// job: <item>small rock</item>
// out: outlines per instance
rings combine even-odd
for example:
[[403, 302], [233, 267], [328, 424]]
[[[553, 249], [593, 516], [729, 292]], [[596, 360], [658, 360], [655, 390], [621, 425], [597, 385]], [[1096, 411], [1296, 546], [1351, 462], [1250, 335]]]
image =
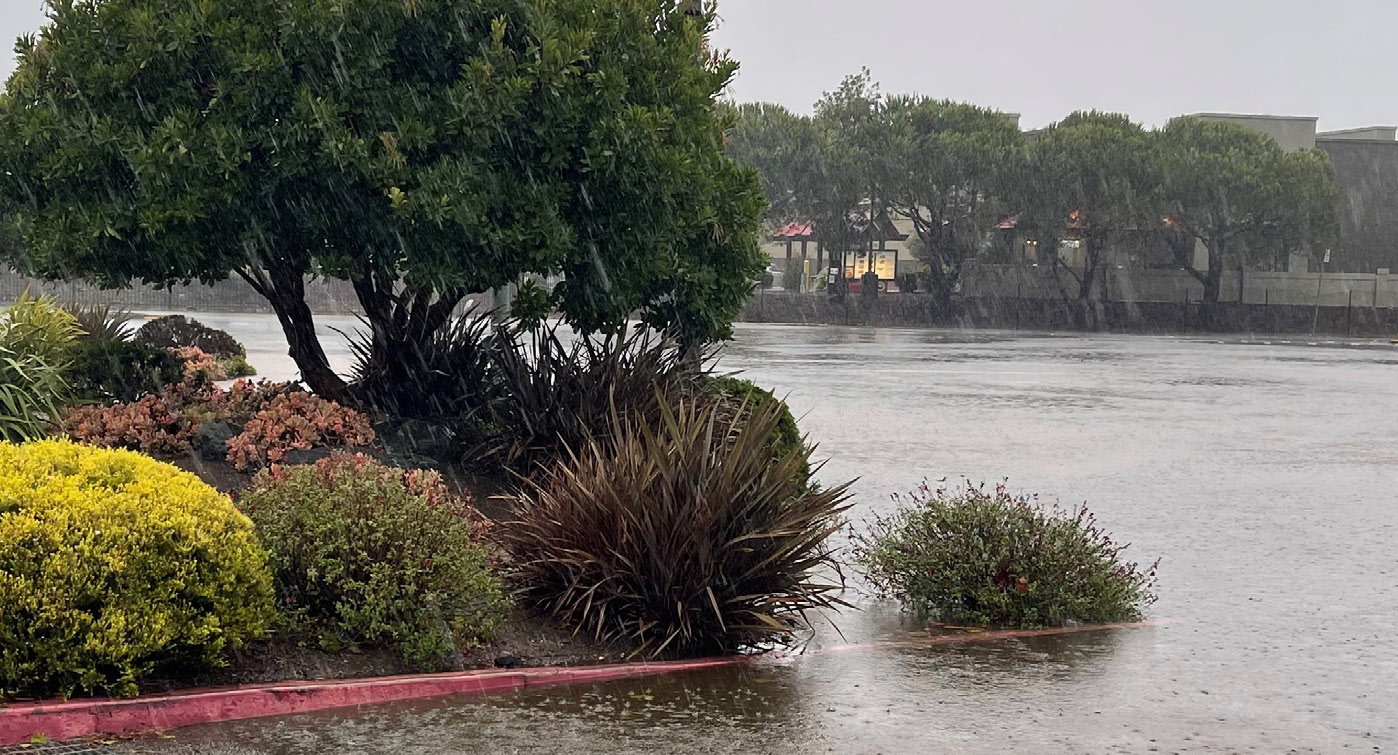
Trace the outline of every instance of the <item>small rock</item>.
[[525, 666], [523, 659], [516, 655], [511, 653], [504, 653], [497, 657], [494, 662], [495, 667], [506, 669], [517, 669]]
[[204, 424], [200, 427], [194, 439], [194, 447], [200, 459], [206, 461], [222, 461], [227, 458], [228, 451], [227, 446], [228, 442], [239, 433], [238, 429], [226, 422], [213, 422]]

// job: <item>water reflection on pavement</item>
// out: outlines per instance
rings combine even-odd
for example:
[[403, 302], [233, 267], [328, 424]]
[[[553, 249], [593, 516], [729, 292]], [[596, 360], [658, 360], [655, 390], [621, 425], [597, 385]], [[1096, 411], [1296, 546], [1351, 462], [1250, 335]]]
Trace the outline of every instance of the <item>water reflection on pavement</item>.
[[[1070, 504], [1085, 500], [1140, 560], [1162, 555], [1160, 601], [1151, 612], [1170, 623], [1128, 630], [961, 645], [840, 648], [885, 639], [915, 639], [920, 628], [856, 587], [854, 598], [864, 609], [818, 627], [804, 654], [740, 669], [481, 700], [444, 701], [197, 728], [180, 733], [173, 743], [139, 743], [136, 751], [208, 753], [544, 753], [1267, 752], [1398, 752], [1398, 351], [1141, 337], [1026, 337], [1010, 334], [742, 325], [722, 364], [786, 395], [829, 461], [820, 474], [827, 483], [858, 477], [856, 520], [889, 508], [888, 494], [909, 489], [925, 477], [999, 481]], [[274, 320], [199, 316], [250, 344], [250, 361], [274, 378], [291, 376]], [[347, 351], [331, 349], [338, 366], [347, 366]]]

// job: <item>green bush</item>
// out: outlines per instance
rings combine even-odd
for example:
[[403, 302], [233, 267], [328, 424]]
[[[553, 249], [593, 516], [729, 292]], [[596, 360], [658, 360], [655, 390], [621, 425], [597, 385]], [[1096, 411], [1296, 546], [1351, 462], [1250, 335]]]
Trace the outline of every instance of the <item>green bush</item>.
[[61, 401], [68, 391], [62, 369], [48, 363], [37, 357], [18, 354], [0, 344], [0, 441], [22, 441], [43, 437], [51, 424], [61, 415]]
[[135, 340], [155, 347], [177, 349], [196, 348], [220, 360], [246, 355], [245, 348], [226, 332], [206, 326], [198, 321], [181, 315], [172, 315], [154, 319], [143, 325], [136, 333]]
[[158, 393], [170, 386], [180, 383], [184, 376], [185, 369], [183, 359], [168, 350], [134, 342], [115, 340], [82, 340], [74, 346], [68, 377], [73, 397], [83, 401], [105, 403], [135, 401], [143, 396]]
[[18, 355], [37, 358], [46, 364], [62, 369], [69, 361], [74, 343], [83, 333], [76, 319], [59, 305], [54, 297], [48, 296], [34, 298], [25, 292], [12, 304], [0, 312], [0, 346]]
[[480, 521], [468, 504], [449, 495], [435, 473], [411, 472], [388, 468], [361, 455], [340, 454], [308, 466], [278, 467], [259, 473], [239, 503], [254, 521], [269, 551], [277, 599], [287, 624], [297, 631], [318, 635], [330, 647], [355, 643], [386, 644], [399, 650], [407, 661], [425, 669], [449, 668], [459, 660], [459, 650], [488, 640], [509, 606], [480, 541]]
[[838, 606], [837, 586], [824, 583], [819, 573], [833, 562], [826, 538], [841, 527], [847, 486], [817, 493], [803, 489], [809, 452], [802, 447], [774, 459], [769, 443], [783, 416], [778, 402], [761, 403], [742, 415], [726, 412], [711, 398], [681, 398], [674, 409], [662, 403], [658, 422], [616, 418], [608, 437], [579, 447], [574, 458], [557, 463], [513, 500], [517, 521], [503, 525], [501, 539], [512, 559], [523, 599], [569, 626], [604, 640], [621, 640], [650, 656], [722, 653], [788, 639], [805, 624], [805, 611]]
[[225, 376], [225, 379], [236, 379], [257, 376], [257, 371], [247, 360], [245, 355], [239, 354], [220, 360], [220, 365]]
[[68, 387], [64, 375], [72, 355], [74, 341], [81, 333], [76, 321], [70, 314], [58, 307], [52, 297], [33, 298], [26, 292], [13, 304], [0, 311], [0, 440], [18, 441], [42, 437], [56, 419], [68, 395]]
[[779, 420], [771, 438], [771, 445], [775, 456], [779, 457], [801, 451], [805, 446], [805, 441], [800, 431], [794, 415], [785, 401], [779, 399], [771, 392], [750, 381], [729, 376], [714, 379], [710, 385], [715, 393], [751, 407], [773, 403], [779, 407]]
[[224, 651], [261, 635], [272, 612], [270, 579], [250, 522], [230, 501], [193, 475], [132, 452], [91, 448], [59, 440], [19, 445], [0, 443], [0, 691], [37, 693], [110, 692], [120, 695], [134, 694], [138, 681], [164, 662], [220, 664]]
[[123, 342], [130, 340], [136, 330], [131, 325], [138, 317], [129, 311], [107, 305], [94, 305], [90, 306], [70, 306], [66, 309], [76, 320], [83, 333], [79, 338], [80, 341]]
[[1140, 620], [1143, 611], [1154, 599], [1155, 565], [1145, 570], [1121, 557], [1127, 546], [1113, 541], [1084, 506], [1067, 512], [1042, 506], [1030, 498], [1010, 494], [1003, 485], [990, 490], [973, 486], [953, 492], [924, 484], [894, 516], [876, 519], [867, 531], [855, 534], [856, 557], [874, 586], [920, 614], [958, 623], [1032, 628], [1077, 622], [1100, 623]]

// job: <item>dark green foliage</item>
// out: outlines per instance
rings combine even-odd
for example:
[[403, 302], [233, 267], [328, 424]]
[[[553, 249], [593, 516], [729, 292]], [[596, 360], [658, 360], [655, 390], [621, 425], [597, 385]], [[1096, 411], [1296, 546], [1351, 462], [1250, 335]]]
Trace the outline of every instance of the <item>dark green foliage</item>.
[[1008, 212], [1004, 202], [1006, 173], [1022, 138], [1016, 122], [1005, 113], [964, 103], [915, 96], [889, 98], [878, 111], [874, 132], [880, 135], [869, 149], [871, 161], [877, 165], [878, 198], [911, 221], [918, 241], [918, 257], [927, 267], [925, 281], [939, 304], [946, 305], [961, 285], [964, 268], [979, 251], [985, 237]]
[[[1239, 124], [1195, 118], [1176, 118], [1159, 132], [1158, 145], [1164, 180], [1163, 192], [1176, 264], [1203, 284], [1203, 300], [1206, 305], [1219, 302], [1223, 269], [1249, 264], [1266, 266], [1285, 265], [1291, 253], [1321, 254], [1337, 237], [1340, 192], [1329, 157], [1318, 148], [1287, 153], [1272, 137]], [[1196, 266], [1194, 252], [1199, 243], [1208, 251], [1205, 266]]]
[[434, 473], [391, 469], [362, 456], [341, 454], [308, 466], [276, 468], [259, 474], [238, 504], [252, 519], [268, 552], [277, 601], [285, 623], [293, 630], [318, 637], [323, 646], [333, 648], [358, 643], [392, 645], [407, 661], [424, 670], [439, 670], [460, 664], [460, 650], [488, 641], [509, 607], [480, 539], [481, 521], [467, 502], [451, 496]]
[[1047, 508], [1030, 499], [1010, 494], [1002, 485], [990, 490], [969, 486], [960, 492], [934, 489], [925, 483], [894, 516], [876, 519], [866, 531], [855, 533], [856, 557], [873, 585], [916, 612], [950, 622], [1013, 627], [1055, 626], [1073, 622], [1102, 623], [1140, 620], [1143, 611], [1154, 599], [1155, 565], [1144, 571], [1121, 557], [1127, 545], [1114, 542], [1085, 507], [1069, 511]]
[[136, 315], [129, 311], [109, 305], [70, 306], [66, 309], [75, 318], [83, 332], [78, 340], [85, 341], [126, 341], [131, 339], [135, 330], [131, 323], [137, 319]]
[[[1089, 305], [1110, 252], [1132, 234], [1160, 232], [1164, 215], [1160, 194], [1161, 175], [1154, 151], [1154, 134], [1120, 113], [1078, 112], [1049, 127], [1026, 143], [1017, 171], [1013, 194], [1019, 213], [1019, 229], [1036, 238], [1051, 270], [1062, 271], [1077, 284], [1074, 292], [1063, 291], [1064, 298], [1076, 299], [1080, 327], [1091, 327], [1096, 313]], [[1082, 240], [1081, 265], [1064, 265], [1057, 252], [1059, 240], [1070, 236]]]
[[182, 381], [185, 369], [184, 360], [169, 350], [142, 343], [110, 340], [81, 340], [74, 345], [72, 363], [67, 374], [73, 397], [80, 401], [105, 403], [118, 402], [132, 402], [146, 395], [157, 394], [165, 389]]
[[[800, 431], [795, 417], [784, 400], [778, 398], [771, 392], [750, 381], [729, 376], [713, 379], [708, 388], [716, 395], [730, 400], [727, 404], [750, 411], [760, 406], [774, 405], [779, 407], [779, 418], [770, 440], [773, 457], [779, 459], [791, 454], [805, 452], [806, 442]], [[811, 471], [808, 463], [804, 470], [803, 485], [809, 482]]]
[[526, 274], [565, 275], [550, 301], [582, 331], [610, 330], [636, 312], [690, 344], [726, 337], [762, 262], [757, 240], [763, 203], [756, 175], [726, 158], [716, 101], [736, 72], [735, 62], [697, 52], [715, 14], [693, 17], [673, 3], [644, 0], [106, 0], [54, 4], [42, 35], [19, 42], [17, 70], [0, 105], [0, 207], [12, 207], [25, 243], [4, 253], [20, 270], [47, 277], [79, 276], [107, 285], [243, 278], [275, 307], [302, 374], [316, 392], [342, 400], [348, 387], [329, 367], [305, 299], [304, 279], [313, 274], [351, 281], [372, 328], [376, 359], [415, 361], [410, 352], [428, 343], [467, 294], [495, 289]]
[[916, 293], [919, 289], [919, 278], [921, 277], [919, 273], [903, 273], [898, 276], [898, 284], [901, 293]]
[[605, 640], [622, 640], [648, 656], [722, 653], [787, 640], [805, 625], [805, 611], [837, 607], [839, 585], [826, 584], [820, 573], [834, 562], [826, 539], [840, 528], [847, 486], [818, 493], [804, 493], [802, 479], [809, 453], [803, 449], [773, 460], [769, 441], [785, 414], [777, 402], [760, 403], [741, 415], [725, 412], [710, 398], [685, 398], [672, 405], [662, 401], [658, 422], [616, 418], [610, 437], [579, 446], [574, 457], [560, 461], [513, 501], [518, 520], [504, 525], [500, 539], [511, 554], [523, 599], [567, 625]]
[[198, 321], [183, 315], [171, 315], [152, 320], [146, 323], [137, 331], [134, 341], [160, 348], [197, 348], [219, 360], [246, 355], [245, 348], [226, 332], [206, 326]]
[[454, 318], [406, 361], [390, 360], [386, 354], [375, 357], [373, 337], [360, 334], [349, 340], [355, 360], [352, 373], [353, 392], [361, 402], [391, 416], [424, 419], [456, 418], [467, 425], [489, 407], [497, 395], [493, 355], [496, 346], [495, 327], [489, 315], [472, 311]]
[[614, 412], [626, 420], [657, 422], [662, 405], [699, 385], [699, 376], [677, 347], [643, 328], [629, 334], [564, 340], [558, 327], [545, 327], [519, 336], [507, 327], [496, 330], [493, 348], [495, 393], [481, 419], [504, 432], [494, 445], [493, 459], [522, 474], [533, 474], [538, 468], [585, 446], [595, 437], [605, 438], [612, 429]]

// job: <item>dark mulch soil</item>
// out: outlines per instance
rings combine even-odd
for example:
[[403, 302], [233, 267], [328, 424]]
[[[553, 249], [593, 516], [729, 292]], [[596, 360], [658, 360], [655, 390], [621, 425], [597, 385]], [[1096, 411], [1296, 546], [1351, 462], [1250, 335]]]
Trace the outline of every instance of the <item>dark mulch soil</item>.
[[[185, 689], [267, 684], [290, 681], [321, 681], [354, 679], [413, 674], [422, 671], [404, 663], [397, 653], [387, 648], [359, 647], [333, 652], [321, 650], [313, 639], [282, 638], [255, 644], [230, 654], [228, 665], [222, 668], [193, 670], [167, 669], [165, 674], [143, 681], [141, 694], [155, 694]], [[627, 660], [625, 650], [595, 644], [589, 637], [576, 637], [541, 620], [517, 611], [511, 615], [490, 645], [469, 650], [462, 655], [460, 670], [485, 669], [499, 667], [538, 667], [592, 665]]]
[[219, 461], [215, 462], [205, 461], [193, 454], [187, 456], [169, 457], [157, 457], [164, 461], [200, 477], [205, 483], [226, 494], [233, 494], [246, 487], [253, 477], [253, 472], [240, 472], [230, 463]]

